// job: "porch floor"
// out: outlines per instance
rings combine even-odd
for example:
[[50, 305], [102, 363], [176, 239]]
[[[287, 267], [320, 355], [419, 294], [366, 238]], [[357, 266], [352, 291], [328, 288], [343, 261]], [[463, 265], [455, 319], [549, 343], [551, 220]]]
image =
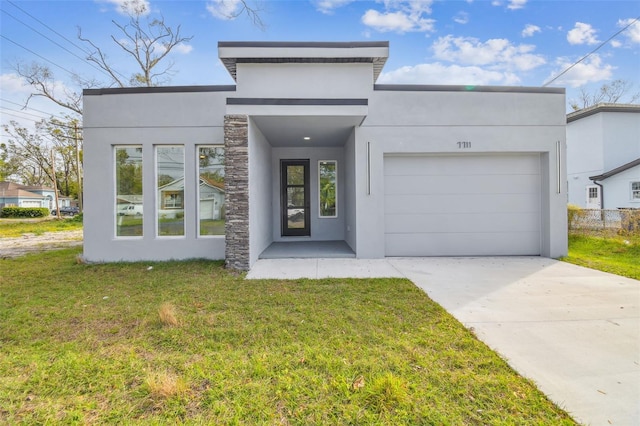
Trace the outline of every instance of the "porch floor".
[[259, 255], [259, 259], [307, 258], [355, 258], [355, 254], [345, 241], [303, 241], [281, 242], [274, 242]]

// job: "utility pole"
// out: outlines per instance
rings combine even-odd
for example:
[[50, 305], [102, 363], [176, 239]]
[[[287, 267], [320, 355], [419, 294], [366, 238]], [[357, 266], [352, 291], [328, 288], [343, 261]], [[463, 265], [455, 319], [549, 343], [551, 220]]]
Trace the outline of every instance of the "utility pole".
[[56, 174], [55, 168], [54, 149], [51, 149], [51, 162], [53, 181], [54, 190], [55, 198], [56, 218], [59, 219], [61, 218], [59, 205], [58, 192]]
[[76, 168], [78, 187], [78, 206], [81, 213], [83, 212], [83, 195], [82, 174], [80, 168], [79, 142], [78, 127], [77, 121], [74, 121], [74, 134], [75, 146], [76, 164]]

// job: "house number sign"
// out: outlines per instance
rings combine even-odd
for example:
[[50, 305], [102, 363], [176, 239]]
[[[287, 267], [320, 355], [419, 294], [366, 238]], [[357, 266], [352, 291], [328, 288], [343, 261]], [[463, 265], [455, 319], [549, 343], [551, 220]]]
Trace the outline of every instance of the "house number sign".
[[471, 148], [472, 144], [471, 145], [471, 141], [458, 141], [457, 144], [458, 148], [461, 149], [466, 149]]

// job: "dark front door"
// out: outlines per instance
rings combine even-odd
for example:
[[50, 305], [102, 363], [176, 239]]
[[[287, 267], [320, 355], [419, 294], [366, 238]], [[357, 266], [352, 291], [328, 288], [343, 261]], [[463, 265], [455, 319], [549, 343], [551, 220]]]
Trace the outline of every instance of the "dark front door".
[[309, 185], [309, 160], [281, 160], [281, 212], [282, 236], [310, 236], [310, 218]]

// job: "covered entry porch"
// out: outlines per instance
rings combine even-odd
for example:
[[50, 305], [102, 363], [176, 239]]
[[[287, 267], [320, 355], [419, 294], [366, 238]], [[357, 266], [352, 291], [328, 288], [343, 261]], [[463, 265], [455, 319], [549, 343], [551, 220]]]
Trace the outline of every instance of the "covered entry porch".
[[[365, 114], [333, 115], [317, 114], [319, 108], [311, 107], [316, 113], [312, 115], [301, 115], [307, 108], [301, 106], [296, 115], [268, 115], [256, 114], [246, 115], [246, 158], [242, 158], [242, 146], [233, 147], [234, 140], [225, 137], [227, 152], [225, 169], [230, 171], [226, 175], [229, 187], [239, 192], [227, 191], [228, 205], [245, 207], [227, 211], [226, 240], [228, 261], [237, 256], [229, 251], [242, 250], [242, 244], [248, 245], [248, 253], [238, 253], [246, 258], [247, 263], [241, 269], [247, 269], [260, 258], [356, 258], [355, 218], [355, 130], [364, 118]], [[232, 177], [240, 168], [235, 165], [239, 161], [246, 161], [245, 174]], [[225, 133], [233, 134], [233, 125], [225, 123]], [[246, 239], [240, 240], [244, 233], [237, 228], [244, 223], [246, 227]], [[323, 106], [320, 112], [329, 113]], [[236, 159], [234, 149], [241, 157]], [[244, 203], [237, 202], [246, 196]]]

